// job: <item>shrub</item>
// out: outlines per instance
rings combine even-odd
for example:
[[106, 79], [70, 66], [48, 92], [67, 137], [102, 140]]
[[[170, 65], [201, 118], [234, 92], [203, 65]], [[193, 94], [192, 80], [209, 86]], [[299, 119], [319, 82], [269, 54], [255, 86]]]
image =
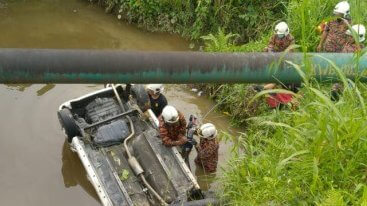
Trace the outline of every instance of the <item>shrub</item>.
[[289, 0], [278, 0], [275, 4], [273, 0], [254, 0], [252, 1], [240, 0], [144, 0], [97, 0], [108, 9], [105, 11], [117, 13], [124, 16], [124, 20], [128, 20], [130, 23], [134, 23], [151, 31], [165, 31], [178, 33], [193, 40], [198, 40], [201, 36], [217, 32], [220, 27], [226, 32], [230, 32], [239, 34], [238, 42], [247, 42], [251, 39], [255, 39], [260, 37], [272, 27], [273, 22], [283, 17], [286, 6]]
[[287, 110], [277, 111], [251, 119], [252, 123], [248, 129], [246, 137], [241, 139], [240, 144], [243, 152], [233, 158], [222, 178], [222, 183], [224, 195], [233, 205], [359, 205], [366, 200], [366, 193], [365, 189], [367, 165], [367, 129], [366, 100], [359, 94], [366, 93], [365, 87], [358, 83], [355, 87], [347, 87], [341, 100], [336, 103], [332, 102], [328, 93], [323, 90], [319, 84], [307, 84], [304, 89], [304, 95], [300, 108], [296, 111]]

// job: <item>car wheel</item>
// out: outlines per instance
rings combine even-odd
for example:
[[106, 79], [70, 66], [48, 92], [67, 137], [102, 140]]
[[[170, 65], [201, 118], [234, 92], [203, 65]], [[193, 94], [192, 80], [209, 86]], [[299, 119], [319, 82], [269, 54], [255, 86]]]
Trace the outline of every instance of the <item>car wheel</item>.
[[150, 100], [146, 90], [145, 89], [143, 85], [133, 85], [131, 88], [131, 93], [134, 98], [135, 98], [136, 102], [139, 107], [139, 108], [144, 112], [151, 108], [150, 104]]
[[63, 110], [58, 111], [58, 117], [61, 125], [67, 137], [69, 143], [71, 142], [73, 137], [78, 136], [81, 134], [79, 128], [74, 119], [70, 110], [66, 108], [61, 109]]

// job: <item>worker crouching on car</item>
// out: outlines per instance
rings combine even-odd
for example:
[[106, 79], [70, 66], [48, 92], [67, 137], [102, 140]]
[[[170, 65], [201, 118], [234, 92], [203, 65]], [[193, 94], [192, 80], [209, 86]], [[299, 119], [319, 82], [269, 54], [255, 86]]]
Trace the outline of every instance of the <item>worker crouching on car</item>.
[[201, 126], [197, 132], [199, 137], [200, 137], [200, 142], [197, 146], [196, 144], [195, 147], [197, 151], [197, 156], [195, 160], [195, 163], [203, 168], [205, 172], [211, 173], [216, 172], [218, 160], [218, 156], [219, 144], [217, 138], [217, 131], [214, 125], [210, 123], [206, 123]]
[[161, 93], [163, 92], [164, 88], [162, 84], [148, 84], [147, 87], [147, 89], [150, 101], [151, 107], [152, 110], [156, 117], [158, 117], [160, 116], [162, 112], [164, 107], [167, 106], [167, 100], [165, 96]]
[[179, 146], [184, 145], [187, 141], [187, 139], [185, 135], [186, 133], [186, 121], [184, 115], [180, 112], [176, 110], [177, 109], [172, 106], [168, 105], [163, 109], [162, 114], [159, 118], [159, 130], [160, 136], [162, 139], [162, 143], [166, 146], [170, 147], [175, 146]]

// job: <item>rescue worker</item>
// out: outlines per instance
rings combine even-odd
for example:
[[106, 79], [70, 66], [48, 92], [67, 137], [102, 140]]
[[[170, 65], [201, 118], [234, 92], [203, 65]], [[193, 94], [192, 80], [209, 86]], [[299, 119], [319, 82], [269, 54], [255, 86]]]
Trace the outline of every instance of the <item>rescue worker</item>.
[[217, 168], [219, 144], [216, 137], [217, 137], [217, 130], [214, 125], [210, 123], [206, 123], [201, 126], [197, 132], [199, 137], [200, 137], [200, 142], [197, 146], [196, 144], [195, 147], [197, 151], [197, 156], [195, 159], [195, 163], [203, 168], [205, 172], [211, 173], [215, 172]]
[[279, 22], [275, 27], [275, 33], [271, 38], [269, 42], [267, 47], [264, 50], [264, 52], [282, 52], [286, 50], [287, 48], [295, 43], [294, 37], [290, 34], [289, 29], [287, 23], [283, 22]]
[[167, 100], [165, 96], [162, 93], [164, 89], [163, 85], [161, 84], [148, 84], [147, 87], [149, 97], [151, 105], [151, 108], [156, 117], [159, 117], [161, 114], [164, 107], [167, 106]]
[[162, 142], [164, 145], [169, 147], [174, 146], [180, 146], [184, 145], [187, 141], [187, 139], [185, 135], [186, 133], [186, 121], [183, 114], [175, 109], [173, 106], [168, 105], [163, 109], [162, 114], [159, 118], [159, 129], [160, 137], [162, 138]]
[[[275, 33], [272, 37], [268, 45], [265, 49], [266, 52], [283, 52], [290, 47], [290, 46], [295, 44], [295, 41], [292, 35], [290, 34], [288, 25], [284, 22], [281, 22], [276, 25], [275, 29]], [[278, 93], [276, 94], [272, 94], [269, 98], [268, 96], [266, 100], [270, 108], [276, 108], [283, 104], [286, 104], [292, 101], [293, 97], [292, 95], [283, 93]], [[276, 84], [270, 83], [272, 84], [267, 84], [263, 86], [257, 85], [255, 87], [256, 90], [270, 89], [274, 89], [278, 86]], [[283, 88], [286, 89], [288, 88]]]
[[[342, 52], [347, 53], [353, 53], [362, 50], [364, 47], [363, 43], [365, 39], [365, 36], [366, 30], [364, 26], [360, 24], [359, 24], [352, 26], [352, 30], [348, 29], [346, 33], [348, 36], [347, 42], [344, 46]], [[334, 101], [338, 101], [344, 90], [344, 89], [343, 85], [339, 83], [335, 83], [332, 87], [331, 92], [331, 100]], [[354, 31], [356, 35], [357, 33], [357, 39], [354, 39], [353, 35]], [[357, 40], [358, 42], [355, 41]]]
[[[344, 46], [342, 52], [347, 53], [354, 53], [354, 52], [362, 50], [364, 47], [363, 43], [365, 40], [365, 36], [366, 30], [364, 26], [360, 24], [359, 24], [352, 26], [352, 30], [348, 29], [346, 33], [348, 36], [347, 42]], [[356, 35], [357, 33], [357, 39], [354, 39], [353, 35], [353, 31]], [[355, 41], [357, 40], [358, 42]]]
[[326, 22], [322, 30], [322, 34], [319, 45], [318, 44], [317, 51], [320, 52], [341, 52], [343, 48], [346, 43], [347, 37], [346, 31], [348, 30], [348, 26], [350, 23], [350, 6], [347, 1], [343, 1], [338, 3], [335, 7], [333, 12], [336, 18], [330, 22]]

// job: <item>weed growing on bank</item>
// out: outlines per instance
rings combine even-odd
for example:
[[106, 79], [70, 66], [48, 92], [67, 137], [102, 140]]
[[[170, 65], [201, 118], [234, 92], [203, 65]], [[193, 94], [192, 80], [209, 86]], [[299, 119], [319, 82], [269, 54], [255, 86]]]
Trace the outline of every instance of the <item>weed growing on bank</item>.
[[[227, 34], [223, 30], [219, 30], [214, 33], [204, 37], [206, 47], [206, 51], [213, 52], [262, 52], [265, 47], [266, 47], [270, 37], [273, 33], [274, 25], [280, 21], [286, 21], [289, 25], [291, 34], [296, 38], [296, 44], [305, 46], [310, 53], [315, 51], [320, 39], [320, 34], [317, 28], [323, 21], [330, 21], [333, 17], [333, 10], [336, 4], [341, 1], [337, 0], [322, 0], [324, 1], [316, 0], [289, 0], [284, 15], [280, 18], [271, 23], [272, 27], [265, 31], [255, 39], [250, 39], [250, 41], [242, 45], [238, 45], [234, 43], [235, 38], [238, 34], [231, 30], [229, 32], [231, 38], [228, 38]], [[367, 8], [367, 1], [354, 0], [350, 0], [351, 10], [352, 24], [367, 24], [367, 12], [362, 8]], [[222, 39], [225, 35], [228, 42], [222, 41], [221, 45], [217, 47], [213, 47], [213, 42]], [[305, 22], [302, 24], [303, 18]]]
[[216, 33], [220, 27], [227, 33], [231, 32], [238, 34], [237, 42], [247, 42], [251, 39], [255, 39], [260, 37], [273, 26], [273, 22], [284, 17], [284, 13], [289, 0], [254, 0], [250, 1], [242, 0], [152, 0], [88, 0], [92, 2], [98, 2], [106, 8], [106, 12], [114, 13], [118, 17], [120, 14], [120, 19], [128, 21], [151, 31], [161, 31], [177, 33], [192, 40], [199, 40], [201, 36], [211, 33]]
[[317, 83], [305, 85], [301, 106], [295, 111], [289, 110], [275, 111], [252, 119], [245, 138], [238, 142], [243, 151], [230, 161], [228, 168], [221, 179], [224, 192], [224, 198], [234, 205], [356, 205], [367, 204], [367, 190], [366, 185], [367, 165], [367, 125], [366, 98], [360, 94], [367, 94], [366, 86], [357, 82], [356, 86], [347, 87], [339, 102], [332, 102], [328, 92], [323, 91]]
[[[312, 71], [312, 64], [293, 65], [304, 77], [303, 97], [297, 110], [285, 109], [281, 111], [277, 110], [248, 119], [249, 123], [245, 137], [236, 142], [236, 148], [241, 148], [234, 155], [223, 175], [220, 179], [222, 188], [221, 197], [231, 205], [341, 205], [367, 205], [367, 189], [366, 185], [367, 171], [367, 118], [366, 101], [367, 87], [357, 80], [354, 82], [347, 80], [342, 72], [338, 72], [339, 78], [345, 89], [338, 102], [331, 101], [329, 90], [325, 86], [314, 81], [307, 71]], [[302, 3], [303, 8], [299, 8], [301, 20], [301, 42], [304, 53], [313, 47], [309, 32], [310, 28], [307, 21], [309, 10], [305, 8], [311, 5], [312, 0], [306, 1]], [[335, 71], [340, 71], [331, 61], [327, 60]], [[355, 54], [355, 61], [358, 62], [361, 54]]]
[[[295, 37], [297, 45], [302, 45], [302, 49], [309, 52], [314, 52], [319, 42], [320, 34], [317, 30], [318, 25], [323, 21], [329, 21], [332, 17], [333, 10], [335, 5], [340, 0], [326, 0], [322, 1], [316, 0], [289, 0], [286, 9], [283, 19], [289, 23], [291, 33]], [[235, 90], [236, 97], [230, 98], [219, 103], [219, 108], [224, 110], [231, 114], [232, 122], [237, 125], [245, 125], [246, 118], [269, 111], [260, 106], [256, 112], [250, 111], [237, 105], [247, 105], [246, 101], [252, 97], [253, 93], [247, 93], [249, 85], [239, 85], [233, 84], [229, 85], [211, 84], [203, 86], [209, 91], [215, 90], [216, 94], [211, 94], [211, 97], [217, 101], [226, 98], [229, 91]], [[270, 28], [260, 37], [245, 44], [241, 45], [236, 44], [236, 38], [239, 34], [231, 33], [226, 33], [220, 28], [215, 35], [211, 34], [202, 37], [204, 44], [205, 51], [210, 52], [262, 52], [267, 45], [271, 35], [273, 34], [272, 28]], [[361, 8], [367, 8], [367, 2], [358, 0], [350, 0], [353, 24], [360, 23], [367, 24], [367, 13]], [[325, 86], [325, 89], [329, 89], [331, 86]], [[276, 20], [273, 24], [277, 23]]]

